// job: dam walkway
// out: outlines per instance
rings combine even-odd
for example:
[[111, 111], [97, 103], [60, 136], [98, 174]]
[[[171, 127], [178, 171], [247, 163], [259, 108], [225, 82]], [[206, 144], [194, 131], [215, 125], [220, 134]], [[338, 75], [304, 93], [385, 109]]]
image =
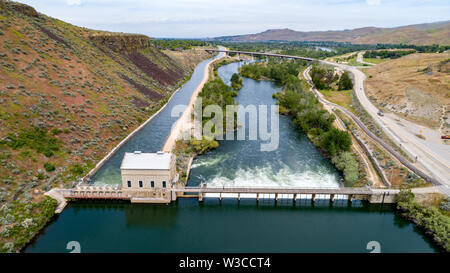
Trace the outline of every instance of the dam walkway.
[[[255, 198], [258, 202], [260, 198], [270, 198], [276, 201], [280, 199], [291, 199], [295, 202], [296, 200], [306, 196], [314, 202], [316, 198], [321, 199], [329, 199], [332, 203], [337, 196], [340, 199], [346, 199], [350, 202], [355, 199], [362, 200], [366, 200], [372, 203], [391, 203], [395, 202], [395, 197], [400, 190], [390, 189], [352, 188], [347, 187], [335, 188], [286, 188], [250, 187], [208, 187], [205, 183], [199, 186], [193, 187], [178, 187], [162, 189], [143, 188], [135, 189], [124, 189], [119, 185], [114, 187], [110, 186], [80, 186], [70, 189], [52, 189], [52, 194], [62, 200], [102, 199], [107, 200], [128, 200], [134, 203], [169, 203], [178, 199], [176, 198], [197, 198], [200, 202], [206, 197], [216, 198], [220, 199], [230, 197], [239, 199], [244, 198]], [[161, 193], [167, 194], [172, 197], [163, 201], [154, 197]], [[433, 192], [437, 191], [436, 187], [431, 187], [425, 192]]]

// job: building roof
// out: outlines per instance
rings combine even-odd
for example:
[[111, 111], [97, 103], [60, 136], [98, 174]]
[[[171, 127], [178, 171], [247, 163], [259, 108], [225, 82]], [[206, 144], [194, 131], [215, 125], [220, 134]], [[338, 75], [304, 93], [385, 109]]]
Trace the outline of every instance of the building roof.
[[132, 153], [125, 153], [121, 166], [121, 169], [138, 170], [169, 170], [171, 161], [172, 154], [170, 153], [159, 152], [155, 153], [142, 153], [139, 151]]

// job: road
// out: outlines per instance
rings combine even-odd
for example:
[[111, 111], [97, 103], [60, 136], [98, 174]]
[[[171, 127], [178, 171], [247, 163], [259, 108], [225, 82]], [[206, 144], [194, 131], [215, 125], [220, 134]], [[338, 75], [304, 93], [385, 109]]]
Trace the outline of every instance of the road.
[[366, 63], [363, 59], [363, 56], [365, 52], [366, 51], [361, 51], [363, 52], [358, 52], [357, 57], [357, 62], [364, 64], [371, 65], [375, 65], [375, 64], [367, 62]]
[[[450, 166], [448, 163], [450, 156], [450, 146], [442, 144], [438, 145], [419, 138], [406, 128], [398, 123], [402, 123], [402, 119], [398, 117], [394, 118], [385, 116], [381, 117], [377, 114], [379, 111], [369, 100], [364, 90], [364, 81], [366, 77], [364, 73], [355, 67], [350, 66], [327, 61], [320, 61], [323, 63], [334, 66], [352, 73], [354, 77], [354, 87], [355, 93], [359, 101], [366, 111], [393, 142], [404, 150], [411, 158], [416, 159], [416, 164], [414, 165], [409, 162], [404, 162], [405, 158], [396, 156], [402, 163], [410, 169], [419, 169], [419, 172], [424, 172], [433, 178], [432, 184], [442, 184], [441, 190], [450, 196]], [[392, 154], [398, 154], [394, 150]]]

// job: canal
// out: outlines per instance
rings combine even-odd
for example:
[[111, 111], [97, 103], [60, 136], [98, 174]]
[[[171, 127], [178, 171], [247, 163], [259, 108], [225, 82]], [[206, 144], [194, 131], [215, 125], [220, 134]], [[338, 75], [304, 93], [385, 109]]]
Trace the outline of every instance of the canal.
[[[231, 198], [220, 201], [216, 198], [205, 198], [203, 204], [194, 199], [181, 199], [170, 205], [131, 204], [124, 202], [86, 202], [70, 203], [59, 217], [45, 229], [39, 237], [26, 248], [24, 252], [69, 252], [65, 247], [70, 240], [80, 242], [82, 252], [294, 252], [370, 252], [366, 248], [368, 241], [380, 242], [382, 252], [437, 252], [429, 240], [411, 224], [395, 214], [390, 206], [371, 205], [367, 203], [356, 201], [350, 204], [342, 200], [338, 200], [331, 204], [326, 200], [320, 200], [313, 204], [307, 199], [294, 203], [286, 198], [275, 203], [273, 199], [261, 199], [258, 203], [253, 199], [241, 199]], [[196, 185], [202, 181], [214, 186], [289, 186], [338, 187], [341, 177], [332, 164], [320, 155], [304, 134], [294, 127], [288, 117], [280, 116], [280, 135], [279, 148], [271, 152], [260, 152], [260, 141], [221, 141], [218, 149], [195, 159], [188, 185]], [[161, 147], [170, 130], [170, 109], [174, 104], [169, 106], [120, 149], [119, 153], [107, 162], [94, 178], [97, 183], [120, 183], [119, 164], [124, 151], [155, 151]], [[271, 105], [275, 103], [271, 95], [279, 90], [272, 82], [244, 79], [244, 85], [237, 98], [240, 104], [262, 104]], [[239, 64], [233, 63], [219, 68], [219, 74], [227, 84], [232, 74], [236, 72]], [[180, 101], [186, 101], [196, 86], [188, 83], [184, 87], [186, 91]], [[203, 74], [200, 63], [197, 73]]]

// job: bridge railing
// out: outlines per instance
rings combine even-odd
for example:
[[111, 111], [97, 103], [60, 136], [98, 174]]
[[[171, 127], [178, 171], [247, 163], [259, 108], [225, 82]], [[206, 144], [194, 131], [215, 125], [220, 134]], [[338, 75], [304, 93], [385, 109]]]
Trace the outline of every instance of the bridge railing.
[[297, 193], [301, 193], [332, 194], [356, 194], [369, 195], [375, 193], [369, 188], [316, 188], [294, 187], [232, 187], [209, 187], [204, 184], [204, 186], [191, 187], [187, 187], [178, 189], [172, 189], [172, 191], [177, 192], [182, 192], [221, 193], [278, 193], [282, 194]]

